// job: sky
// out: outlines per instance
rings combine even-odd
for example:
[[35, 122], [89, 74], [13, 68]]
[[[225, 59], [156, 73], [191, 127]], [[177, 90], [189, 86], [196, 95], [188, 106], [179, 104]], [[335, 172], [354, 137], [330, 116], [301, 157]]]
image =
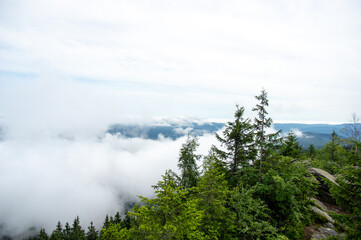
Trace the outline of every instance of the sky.
[[[131, 139], [105, 134], [110, 123], [144, 123], [163, 118], [176, 119], [210, 119], [222, 121], [233, 118], [236, 103], [245, 107], [247, 116], [252, 117], [252, 109], [257, 102], [254, 97], [264, 88], [268, 93], [270, 107], [268, 111], [274, 122], [307, 122], [340, 123], [348, 121], [353, 113], [360, 114], [361, 101], [361, 1], [316, 0], [234, 1], [154, 0], [110, 1], [82, 0], [73, 1], [37, 0], [0, 0], [0, 128], [7, 133], [0, 143], [0, 232], [20, 234], [33, 226], [46, 228], [48, 232], [56, 227], [57, 220], [71, 222], [78, 214], [84, 227], [93, 220], [99, 228], [106, 214], [123, 211], [126, 203], [137, 199], [136, 195], [152, 196], [152, 187], [167, 169], [177, 170], [178, 152], [185, 138], [174, 140], [161, 138], [157, 140]], [[205, 155], [211, 145], [217, 143], [213, 136], [206, 135], [199, 138], [200, 146], [199, 153]]]
[[181, 116], [218, 119], [230, 119], [237, 103], [246, 108], [250, 115], [252, 107], [256, 104], [254, 97], [264, 87], [269, 94], [270, 104], [269, 110], [274, 121], [293, 122], [344, 122], [360, 110], [361, 70], [361, 3], [357, 1], [225, 1], [81, 1], [0, 0], [0, 114], [4, 121], [15, 122], [14, 118], [45, 119], [50, 123], [61, 118], [63, 123], [82, 121], [90, 118], [93, 125], [122, 121], [145, 120], [160, 116], [173, 117]]

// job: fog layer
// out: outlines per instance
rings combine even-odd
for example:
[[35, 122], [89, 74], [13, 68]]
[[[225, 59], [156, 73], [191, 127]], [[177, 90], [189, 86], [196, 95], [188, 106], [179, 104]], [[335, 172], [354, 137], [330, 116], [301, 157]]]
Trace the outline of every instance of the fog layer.
[[[96, 135], [85, 138], [76, 136], [66, 137], [60, 135], [52, 134], [38, 135], [33, 138], [18, 138], [8, 139], [0, 143], [0, 157], [1, 161], [0, 176], [0, 194], [1, 198], [0, 211], [0, 221], [3, 233], [20, 233], [27, 230], [31, 227], [43, 227], [49, 231], [55, 229], [58, 220], [71, 223], [76, 216], [80, 216], [81, 224], [85, 229], [92, 220], [100, 228], [106, 214], [114, 214], [118, 211], [123, 212], [126, 204], [137, 200], [137, 195], [152, 196], [153, 192], [151, 186], [157, 182], [166, 169], [177, 169], [178, 154], [181, 144], [185, 141], [185, 137], [173, 141], [169, 139], [147, 140], [138, 138], [126, 139], [119, 135], [104, 134], [103, 136]], [[214, 137], [207, 135], [200, 138], [201, 146], [199, 151], [205, 155]]]

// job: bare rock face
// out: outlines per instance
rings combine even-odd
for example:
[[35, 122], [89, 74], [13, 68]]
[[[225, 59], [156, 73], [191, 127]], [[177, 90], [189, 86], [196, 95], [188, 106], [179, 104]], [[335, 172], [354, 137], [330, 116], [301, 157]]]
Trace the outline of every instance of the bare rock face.
[[340, 236], [334, 229], [325, 227], [318, 227], [320, 228], [316, 229], [314, 233], [312, 234], [311, 239], [326, 239], [327, 237], [336, 236], [340, 237]]
[[312, 208], [312, 211], [324, 218], [329, 222], [331, 223], [335, 223], [334, 219], [332, 219], [329, 215], [329, 214], [314, 206], [310, 207]]
[[336, 183], [336, 178], [331, 174], [321, 169], [317, 168], [310, 167], [308, 170], [311, 174], [313, 174], [316, 179], [318, 183], [318, 193], [317, 198], [325, 202], [332, 204], [336, 204], [335, 200], [332, 197], [329, 190], [329, 183], [338, 185], [337, 181]]
[[309, 170], [309, 172], [313, 174], [316, 178], [318, 177], [322, 177], [328, 180], [337, 185], [339, 184], [336, 182], [336, 178], [331, 174], [321, 169], [317, 168], [310, 167], [308, 170]]

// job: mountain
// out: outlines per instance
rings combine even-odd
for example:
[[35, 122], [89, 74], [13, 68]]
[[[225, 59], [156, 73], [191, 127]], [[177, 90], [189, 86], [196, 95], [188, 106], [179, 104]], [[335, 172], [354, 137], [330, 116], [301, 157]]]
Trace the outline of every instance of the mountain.
[[[174, 140], [188, 134], [192, 136], [201, 136], [205, 134], [212, 134], [224, 127], [224, 123], [214, 122], [203, 122], [191, 120], [185, 120], [181, 121], [168, 121], [149, 124], [115, 124], [110, 126], [107, 132], [111, 134], [120, 134], [127, 138], [134, 138], [136, 137], [155, 140], [162, 136], [166, 138], [170, 138]], [[332, 132], [335, 131], [341, 139], [345, 137], [341, 129], [346, 128], [347, 124], [312, 124], [290, 123], [274, 123], [273, 128], [277, 130], [282, 130], [282, 133], [285, 134], [290, 131], [294, 131], [296, 134], [300, 145], [304, 148], [308, 148], [311, 143], [316, 147], [320, 148], [330, 141]]]
[[341, 131], [349, 124], [311, 124], [289, 123], [276, 123], [272, 126], [277, 130], [282, 130], [282, 133], [286, 133], [290, 131], [294, 131], [296, 133], [298, 140], [300, 144], [303, 148], [308, 148], [310, 144], [313, 144], [316, 148], [320, 148], [324, 146], [328, 142], [331, 140], [331, 135], [334, 130], [340, 138], [345, 138], [345, 134]]
[[135, 124], [131, 125], [125, 124], [117, 124], [111, 125], [107, 132], [111, 134], [120, 134], [127, 138], [133, 138], [138, 137], [147, 139], [151, 139], [155, 140], [162, 136], [166, 138], [170, 138], [174, 140], [180, 137], [184, 136], [188, 134], [192, 136], [201, 136], [205, 134], [212, 134], [216, 131], [220, 130], [224, 125], [223, 123], [211, 122], [194, 122], [185, 121], [181, 122], [174, 122], [158, 123], [147, 125], [139, 125]]

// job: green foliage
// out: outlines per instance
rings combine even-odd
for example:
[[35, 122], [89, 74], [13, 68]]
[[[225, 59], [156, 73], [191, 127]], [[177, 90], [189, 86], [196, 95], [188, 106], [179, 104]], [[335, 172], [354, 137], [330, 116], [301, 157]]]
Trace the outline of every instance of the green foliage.
[[247, 190], [243, 188], [239, 189], [237, 186], [232, 193], [231, 197], [230, 204], [236, 215], [235, 227], [235, 239], [275, 239], [277, 235], [277, 230], [271, 223], [270, 210], [263, 201], [258, 198], [253, 197], [254, 190], [252, 189]]
[[354, 215], [350, 214], [338, 214], [333, 212], [329, 212], [330, 216], [335, 220], [337, 224], [335, 226], [340, 230], [338, 231], [343, 231], [347, 234], [347, 238], [348, 240], [359, 239], [361, 230], [360, 221], [356, 220]]
[[340, 140], [335, 132], [333, 132], [330, 142], [326, 143], [323, 149], [318, 150], [316, 156], [316, 158], [312, 160], [312, 165], [316, 167], [320, 168], [332, 174], [336, 174], [339, 170], [346, 166], [350, 164], [349, 158], [348, 157], [349, 155], [346, 150], [341, 144], [341, 140]]
[[227, 123], [223, 132], [223, 137], [219, 136], [216, 132], [216, 137], [222, 146], [226, 148], [226, 151], [215, 148], [218, 154], [224, 162], [228, 165], [230, 173], [228, 177], [229, 177], [229, 181], [232, 186], [236, 186], [238, 182], [240, 175], [240, 169], [246, 167], [254, 158], [256, 153], [254, 148], [253, 141], [254, 135], [253, 130], [253, 126], [249, 118], [243, 118], [244, 111], [244, 107], [239, 107], [237, 104], [235, 115], [234, 113], [235, 121]]
[[353, 228], [352, 231], [352, 235], [361, 235], [361, 168], [357, 166], [347, 166], [340, 170], [338, 175], [337, 180], [338, 185], [332, 184], [330, 190], [333, 196], [336, 200], [338, 204], [342, 206], [348, 210], [352, 212], [352, 224]]
[[107, 229], [104, 229], [103, 227], [102, 231], [101, 240], [127, 240], [134, 239], [133, 237], [132, 239], [131, 233], [128, 229], [124, 228], [122, 228], [120, 223], [112, 223], [111, 225], [110, 223]]
[[85, 232], [82, 228], [80, 224], [80, 221], [78, 215], [74, 220], [71, 230], [70, 235], [69, 235], [71, 240], [85, 240]]
[[316, 150], [313, 144], [310, 144], [308, 149], [307, 152], [307, 157], [311, 159], [312, 160], [315, 158], [316, 154]]
[[50, 237], [51, 240], [60, 240], [64, 239], [64, 236], [62, 226], [60, 222], [61, 221], [59, 221], [56, 227], [56, 230], [54, 230]]
[[199, 160], [201, 156], [195, 153], [198, 146], [199, 146], [197, 138], [190, 138], [190, 136], [189, 135], [185, 143], [183, 144], [181, 149], [180, 152], [179, 157], [178, 166], [181, 172], [180, 181], [181, 186], [184, 188], [189, 188], [194, 187], [196, 186], [199, 175], [197, 164], [197, 160]]
[[270, 208], [272, 217], [277, 223], [279, 229], [288, 237], [294, 239], [300, 238], [303, 233], [303, 229], [306, 224], [310, 223], [311, 218], [309, 208], [309, 197], [314, 195], [314, 191], [315, 187], [307, 170], [307, 167], [305, 163], [295, 161], [290, 157], [282, 157], [274, 159], [265, 166], [266, 171], [264, 175], [261, 183], [255, 186], [255, 193], [266, 202], [267, 206]]
[[39, 240], [48, 240], [49, 239], [48, 235], [45, 230], [46, 229], [41, 229], [38, 237]]
[[258, 115], [255, 119], [253, 124], [255, 135], [254, 146], [257, 151], [258, 158], [259, 162], [259, 181], [263, 180], [262, 179], [262, 167], [263, 161], [267, 161], [277, 147], [280, 141], [278, 137], [280, 132], [266, 134], [266, 129], [271, 127], [272, 121], [271, 117], [267, 117], [268, 113], [266, 109], [269, 105], [268, 102], [267, 93], [263, 88], [259, 96], [256, 96], [256, 99], [259, 100], [259, 104], [257, 104], [255, 108], [252, 109], [253, 111], [257, 111]]
[[203, 212], [203, 217], [200, 229], [206, 234], [207, 239], [230, 239], [233, 228], [234, 215], [228, 207], [227, 209], [228, 200], [230, 192], [228, 189], [228, 183], [225, 178], [225, 174], [219, 166], [218, 161], [214, 155], [211, 152], [205, 159], [203, 164], [204, 174], [199, 180], [195, 195], [198, 200], [198, 209]]
[[144, 197], [140, 197], [141, 201], [145, 206], [135, 206], [131, 215], [136, 217], [136, 220], [138, 228], [134, 231], [137, 236], [146, 239], [203, 239], [203, 234], [199, 229], [203, 216], [203, 212], [197, 209], [197, 200], [187, 198], [190, 190], [177, 187], [174, 177], [166, 172], [166, 173], [163, 177], [163, 181], [160, 181], [156, 187], [156, 199], [149, 199]]
[[71, 238], [70, 239], [71, 235], [71, 228], [68, 222], [65, 224], [65, 228], [63, 230], [63, 234], [64, 240], [70, 240]]
[[91, 222], [89, 227], [88, 228], [88, 232], [86, 234], [86, 239], [89, 240], [97, 240], [98, 238], [98, 232], [93, 224], [93, 222]]
[[282, 141], [281, 151], [281, 155], [286, 156], [293, 157], [291, 158], [297, 159], [300, 157], [302, 149], [297, 140], [297, 138], [294, 132], [290, 131], [291, 132], [288, 132], [287, 136], [283, 142]]

